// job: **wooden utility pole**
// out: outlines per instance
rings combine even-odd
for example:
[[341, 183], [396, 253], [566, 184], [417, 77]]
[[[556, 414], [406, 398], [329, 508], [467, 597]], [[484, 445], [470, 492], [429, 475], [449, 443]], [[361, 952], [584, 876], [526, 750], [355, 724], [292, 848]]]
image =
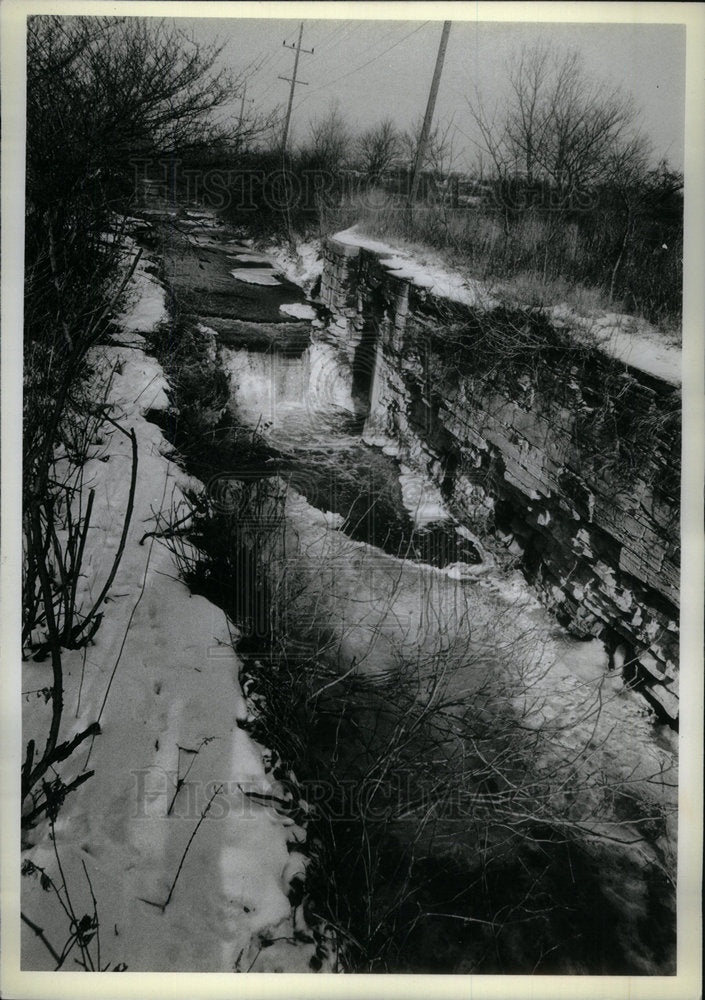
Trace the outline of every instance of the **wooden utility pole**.
[[409, 192], [408, 207], [411, 212], [418, 189], [421, 171], [423, 167], [431, 124], [435, 108], [436, 99], [444, 61], [450, 29], [452, 21], [445, 21], [443, 27], [432, 82], [415, 159], [411, 187]]
[[308, 85], [305, 81], [298, 80], [297, 75], [300, 51], [303, 51], [308, 54], [313, 54], [315, 49], [307, 50], [301, 48], [301, 44], [304, 25], [302, 21], [300, 24], [297, 44], [293, 45], [287, 44], [284, 40], [283, 45], [295, 51], [295, 58], [292, 78], [288, 78], [281, 76], [278, 78], [291, 83], [287, 112], [282, 141], [282, 153], [286, 152], [286, 147], [288, 136], [292, 108], [295, 88], [297, 84]]
[[[244, 116], [244, 110], [246, 101], [247, 81], [245, 81], [242, 87], [242, 91], [238, 124], [238, 128], [236, 140], [236, 147], [239, 151], [243, 144], [242, 131]], [[249, 99], [248, 103], [253, 103], [253, 99]]]
[[242, 93], [238, 125], [238, 130], [241, 130], [244, 116], [244, 109], [246, 98], [247, 84], [246, 82], [243, 84]]

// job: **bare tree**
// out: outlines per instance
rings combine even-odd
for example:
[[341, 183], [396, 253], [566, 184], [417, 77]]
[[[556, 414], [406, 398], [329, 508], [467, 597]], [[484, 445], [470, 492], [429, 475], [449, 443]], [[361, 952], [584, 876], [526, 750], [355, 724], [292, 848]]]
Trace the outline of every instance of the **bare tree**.
[[349, 157], [352, 148], [353, 138], [351, 131], [341, 112], [338, 100], [331, 102], [327, 113], [322, 117], [311, 120], [309, 127], [310, 137], [307, 149], [326, 169], [333, 170], [339, 169]]
[[608, 179], [617, 154], [623, 163], [631, 160], [631, 169], [640, 161], [642, 140], [635, 140], [636, 109], [632, 100], [617, 88], [606, 89], [602, 82], [588, 77], [578, 52], [570, 51], [562, 55], [543, 43], [522, 50], [509, 68], [510, 95], [507, 105], [497, 113], [489, 114], [479, 93], [470, 110], [481, 137], [484, 150], [489, 156], [499, 179], [520, 179], [530, 185], [540, 181], [547, 183], [564, 197]]
[[536, 151], [543, 146], [549, 119], [542, 105], [542, 91], [549, 68], [548, 61], [549, 52], [546, 46], [540, 45], [530, 51], [522, 50], [517, 64], [512, 70], [510, 79], [515, 105], [510, 111], [506, 123], [506, 139], [511, 153], [513, 164], [517, 167], [522, 166], [528, 183], [532, 185], [534, 178]]
[[[427, 141], [425, 161], [421, 169], [430, 169], [437, 178], [443, 177], [452, 169], [456, 156], [454, 151], [453, 138], [454, 124], [452, 118], [434, 125], [430, 132]], [[403, 133], [400, 140], [404, 159], [412, 170], [415, 161], [423, 124], [423, 115], [419, 115], [413, 122], [410, 128]]]
[[396, 162], [402, 153], [401, 137], [396, 126], [391, 118], [385, 118], [376, 125], [366, 130], [359, 139], [359, 157], [362, 168], [369, 181], [375, 182], [379, 180], [385, 171], [389, 170]]
[[161, 156], [204, 145], [226, 131], [215, 124], [212, 114], [230, 98], [238, 80], [216, 66], [222, 45], [201, 46], [177, 27], [143, 18], [71, 18], [36, 16], [28, 22], [28, 132], [28, 167], [31, 175], [39, 168], [64, 186], [85, 184], [88, 180], [113, 174], [133, 156]]

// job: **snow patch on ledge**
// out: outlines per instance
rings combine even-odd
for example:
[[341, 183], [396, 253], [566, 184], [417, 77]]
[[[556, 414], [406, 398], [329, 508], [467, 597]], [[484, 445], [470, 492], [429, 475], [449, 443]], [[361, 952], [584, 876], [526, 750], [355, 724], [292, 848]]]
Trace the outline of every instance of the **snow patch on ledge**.
[[307, 320], [316, 318], [317, 314], [314, 308], [306, 303], [286, 303], [279, 306], [280, 311], [287, 315], [297, 318]]
[[602, 352], [636, 369], [677, 386], [682, 384], [682, 353], [680, 347], [668, 342], [646, 321], [630, 315], [614, 313], [605, 313], [591, 318], [580, 316], [566, 306], [556, 306], [549, 310], [549, 315], [555, 320], [582, 331]]
[[[563, 304], [548, 309], [547, 313], [553, 319], [577, 330], [604, 353], [632, 367], [676, 386], [682, 383], [682, 357], [680, 347], [670, 343], [646, 321], [627, 314], [607, 313], [590, 317], [583, 316], [567, 305]], [[369, 250], [380, 257], [380, 264], [392, 274], [428, 291], [434, 295], [461, 304], [489, 309], [497, 307], [500, 303], [482, 283], [438, 264], [428, 265], [416, 262], [410, 252], [363, 235], [354, 226], [335, 235], [331, 238], [344, 246]]]
[[281, 283], [273, 274], [270, 268], [244, 268], [232, 270], [230, 274], [239, 281], [250, 284], [272, 286], [280, 285]]
[[443, 500], [440, 490], [429, 481], [427, 477], [405, 465], [401, 463], [399, 477], [403, 503], [416, 529], [422, 528], [432, 523], [449, 522], [451, 518], [448, 510]]
[[381, 257], [380, 264], [394, 275], [428, 291], [435, 296], [465, 305], [492, 308], [499, 304], [481, 283], [443, 266], [417, 263], [409, 252], [364, 236], [354, 227], [337, 233], [331, 238], [345, 245], [370, 250]]
[[243, 263], [257, 263], [262, 265], [267, 268], [271, 268], [271, 263], [268, 258], [260, 254], [245, 252], [244, 252], [233, 255], [229, 255], [229, 259]]
[[[157, 279], [146, 271], [155, 264], [143, 255], [137, 263], [128, 292], [124, 309], [114, 317], [116, 325], [125, 333], [149, 332], [168, 318], [165, 291]], [[134, 252], [137, 246], [130, 239], [128, 244]]]

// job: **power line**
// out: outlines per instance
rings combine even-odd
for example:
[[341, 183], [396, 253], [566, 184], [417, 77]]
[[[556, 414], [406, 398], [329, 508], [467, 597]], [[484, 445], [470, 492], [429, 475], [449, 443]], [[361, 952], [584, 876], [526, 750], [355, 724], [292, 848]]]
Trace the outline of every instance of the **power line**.
[[333, 80], [325, 81], [321, 86], [325, 86], [332, 82], [336, 83], [365, 68], [392, 50], [406, 40], [424, 28], [429, 22], [424, 22], [412, 31], [408, 33], [388, 47], [368, 60], [339, 77]]
[[[277, 77], [272, 80], [258, 96], [258, 100], [261, 101], [278, 85], [278, 80], [282, 77]], [[270, 62], [281, 54], [281, 50], [277, 49], [270, 53], [265, 60], [265, 64]]]
[[[342, 32], [335, 40], [335, 45], [338, 46], [347, 41], [358, 31], [366, 26], [365, 22], [356, 21], [354, 22], [347, 22], [345, 29]], [[332, 38], [327, 41], [327, 46], [331, 46]]]
[[[376, 47], [383, 45], [389, 37], [397, 33], [400, 27], [405, 28], [405, 24], [394, 23], [392, 27], [374, 40], [370, 45], [372, 51]], [[344, 42], [347, 43], [353, 35], [355, 31], [366, 30], [370, 27], [369, 22], [358, 22], [352, 26], [351, 31], [336, 42], [338, 46]], [[376, 58], [378, 54], [374, 54], [371, 58]], [[382, 24], [387, 22], [378, 22]]]
[[267, 54], [260, 53], [254, 72], [256, 74], [261, 72], [273, 59], [277, 52], [271, 52]]
[[373, 63], [406, 40], [411, 37], [431, 22], [423, 22], [423, 23], [416, 28], [370, 59], [342, 75], [325, 81], [313, 90], [297, 105], [297, 109], [307, 100], [316, 93], [328, 86], [339, 82], [360, 71]]
[[322, 41], [318, 43], [319, 52], [322, 48], [326, 49], [331, 45], [336, 36], [342, 37], [346, 32], [352, 22], [348, 20], [349, 21], [337, 22], [334, 23], [332, 29], [327, 36], [324, 37]]

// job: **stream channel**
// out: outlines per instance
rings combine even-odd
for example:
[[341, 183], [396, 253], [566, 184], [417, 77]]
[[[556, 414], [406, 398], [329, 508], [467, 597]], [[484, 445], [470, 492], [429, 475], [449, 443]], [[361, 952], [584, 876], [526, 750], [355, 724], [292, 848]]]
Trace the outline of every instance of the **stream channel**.
[[[212, 502], [226, 509], [232, 487], [256, 493], [258, 552], [235, 585], [247, 619], [253, 578], [264, 571], [268, 621], [276, 610], [279, 647], [287, 646], [286, 668], [271, 666], [267, 696], [290, 699], [299, 726], [309, 727], [291, 764], [328, 819], [327, 863], [338, 868], [326, 878], [310, 876], [318, 908], [338, 920], [340, 944], [365, 971], [605, 974], [662, 974], [671, 967], [673, 899], [666, 875], [674, 831], [670, 820], [642, 827], [642, 817], [667, 814], [673, 795], [655, 778], [672, 760], [636, 694], [625, 689], [601, 642], [572, 639], [539, 604], [518, 570], [500, 566], [488, 546], [450, 516], [436, 488], [400, 463], [394, 442], [366, 444], [365, 427], [372, 390], [368, 375], [352, 369], [327, 329], [327, 314], [248, 241], [203, 212], [181, 210], [174, 220], [152, 213], [147, 243], [162, 254], [163, 276], [182, 316], [216, 344], [220, 363], [230, 378], [229, 410], [257, 452], [240, 465], [229, 457], [206, 485]], [[341, 787], [374, 789], [375, 822], [362, 822], [360, 801], [342, 808]], [[240, 651], [254, 669], [266, 669], [262, 648], [243, 641]], [[312, 677], [296, 696], [285, 687], [297, 669]]]

